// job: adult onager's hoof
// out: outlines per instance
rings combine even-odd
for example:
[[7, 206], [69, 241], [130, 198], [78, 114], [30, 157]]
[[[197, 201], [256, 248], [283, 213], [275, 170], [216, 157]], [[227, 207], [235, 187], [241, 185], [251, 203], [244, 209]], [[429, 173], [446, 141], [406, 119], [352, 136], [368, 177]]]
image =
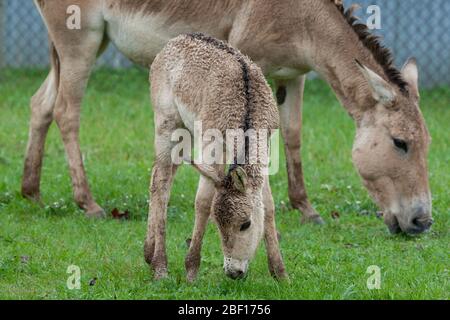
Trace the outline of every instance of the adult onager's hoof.
[[311, 205], [309, 202], [301, 202], [295, 201], [291, 199], [291, 201], [293, 208], [298, 210], [302, 213], [301, 224], [308, 224], [310, 223], [318, 225], [324, 225], [325, 223], [323, 219], [322, 218]]
[[85, 214], [87, 218], [99, 219], [103, 219], [106, 218], [106, 214], [104, 210], [99, 206], [95, 204], [95, 205], [92, 206], [92, 208], [87, 209]]
[[301, 223], [304, 224], [308, 224], [310, 223], [318, 225], [325, 225], [325, 222], [320, 215], [315, 215], [313, 216], [303, 216], [301, 220]]
[[86, 212], [86, 216], [87, 218], [98, 219], [102, 219], [106, 218], [106, 214], [104, 210], [99, 210], [101, 211], [90, 212]]
[[280, 275], [276, 276], [273, 277], [277, 280], [277, 281], [290, 283], [290, 279], [289, 276], [286, 271], [283, 271]]
[[30, 201], [38, 204], [42, 206], [43, 205], [40, 194], [39, 192], [31, 192], [24, 189], [23, 188], [21, 193], [23, 197], [24, 198]]

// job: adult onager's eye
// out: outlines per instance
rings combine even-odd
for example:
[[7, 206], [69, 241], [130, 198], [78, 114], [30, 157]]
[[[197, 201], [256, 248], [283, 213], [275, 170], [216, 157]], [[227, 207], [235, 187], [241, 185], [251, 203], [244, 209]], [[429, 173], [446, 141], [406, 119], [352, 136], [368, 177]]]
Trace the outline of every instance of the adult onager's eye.
[[393, 140], [395, 147], [401, 150], [406, 153], [408, 152], [408, 145], [404, 140], [393, 138]]
[[251, 221], [248, 221], [243, 224], [242, 225], [240, 229], [240, 231], [244, 231], [248, 229], [251, 225]]

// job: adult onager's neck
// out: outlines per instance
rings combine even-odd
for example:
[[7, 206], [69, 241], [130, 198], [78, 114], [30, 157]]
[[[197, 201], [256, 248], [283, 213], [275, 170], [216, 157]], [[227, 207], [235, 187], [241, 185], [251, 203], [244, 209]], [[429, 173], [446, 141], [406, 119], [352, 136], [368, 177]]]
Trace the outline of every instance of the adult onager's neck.
[[[309, 54], [307, 60], [310, 67], [322, 75], [333, 89], [344, 106], [353, 118], [357, 119], [363, 112], [362, 108], [372, 97], [367, 81], [358, 66], [358, 61], [377, 73], [385, 80], [401, 91], [406, 85], [393, 65], [390, 52], [381, 46], [373, 35], [369, 35], [366, 27], [361, 24], [358, 28], [362, 31], [358, 33], [351, 24], [355, 22], [357, 18], [351, 18], [352, 9], [343, 15], [343, 6], [337, 6], [331, 1], [320, 2], [315, 12], [309, 13], [314, 15], [307, 26], [309, 33], [308, 50]], [[366, 33], [365, 38], [361, 33]]]

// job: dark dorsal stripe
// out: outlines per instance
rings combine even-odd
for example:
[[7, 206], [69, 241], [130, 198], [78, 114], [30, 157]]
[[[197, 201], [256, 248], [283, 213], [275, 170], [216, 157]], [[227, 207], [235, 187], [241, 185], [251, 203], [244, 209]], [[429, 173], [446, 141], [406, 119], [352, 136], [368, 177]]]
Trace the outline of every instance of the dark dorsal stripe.
[[346, 11], [341, 1], [331, 0], [336, 6], [350, 26], [358, 36], [363, 45], [370, 51], [375, 59], [382, 67], [387, 77], [393, 84], [397, 85], [401, 92], [405, 94], [408, 92], [408, 84], [403, 78], [401, 73], [395, 66], [392, 52], [387, 47], [383, 46], [380, 37], [373, 34], [371, 32], [367, 25], [360, 23], [359, 19], [353, 15], [354, 11], [359, 7], [354, 5], [347, 10]]
[[[240, 65], [242, 70], [242, 77], [244, 85], [244, 92], [246, 99], [246, 103], [245, 108], [246, 112], [243, 121], [243, 128], [244, 133], [252, 128], [251, 113], [251, 105], [250, 82], [250, 69], [243, 55], [223, 41], [217, 39], [206, 35], [202, 33], [191, 33], [187, 35], [187, 36], [193, 39], [201, 41], [209, 44], [220, 50], [222, 50], [228, 53], [236, 58]], [[248, 163], [249, 159], [249, 140], [247, 136], [245, 139], [245, 162]], [[230, 166], [230, 171], [232, 170], [237, 166], [238, 162], [237, 156], [235, 156], [234, 165]]]

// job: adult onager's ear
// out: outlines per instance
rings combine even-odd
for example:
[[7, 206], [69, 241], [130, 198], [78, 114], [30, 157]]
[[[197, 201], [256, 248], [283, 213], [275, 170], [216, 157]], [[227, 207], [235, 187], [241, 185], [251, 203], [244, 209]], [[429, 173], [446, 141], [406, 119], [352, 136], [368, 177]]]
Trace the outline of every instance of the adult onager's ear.
[[419, 97], [419, 75], [418, 70], [417, 63], [416, 59], [412, 57], [413, 58], [409, 58], [405, 64], [402, 69], [402, 75], [404, 79], [408, 84], [410, 89], [410, 92], [418, 97]]
[[382, 104], [387, 107], [392, 106], [395, 101], [396, 97], [395, 91], [391, 85], [380, 76], [376, 73], [367, 67], [363, 65], [356, 59], [356, 62], [365, 79], [367, 80], [374, 99], [378, 102]]
[[245, 193], [247, 188], [247, 175], [245, 171], [242, 167], [238, 166], [237, 166], [231, 170], [230, 173], [234, 186], [237, 190], [243, 193]]
[[224, 177], [216, 170], [213, 166], [204, 164], [197, 164], [193, 162], [193, 161], [189, 159], [185, 159], [186, 163], [191, 165], [203, 176], [209, 179], [216, 185], [220, 184], [223, 180]]

